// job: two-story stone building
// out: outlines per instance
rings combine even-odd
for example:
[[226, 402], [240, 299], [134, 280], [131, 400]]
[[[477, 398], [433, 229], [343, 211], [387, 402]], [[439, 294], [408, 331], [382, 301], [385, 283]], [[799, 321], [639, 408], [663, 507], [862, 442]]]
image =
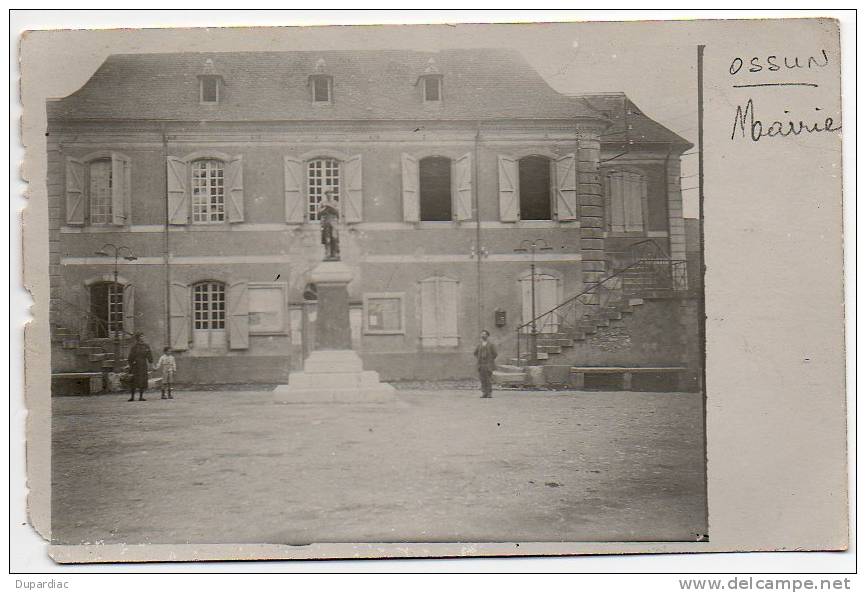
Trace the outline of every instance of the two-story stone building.
[[[646, 116], [623, 94], [568, 96], [555, 92], [516, 51], [467, 49], [435, 52], [395, 51], [333, 51], [112, 55], [77, 93], [47, 104], [52, 325], [68, 332], [93, 345], [88, 358], [108, 360], [98, 352], [99, 339], [108, 353], [115, 332], [141, 331], [155, 348], [167, 344], [177, 351], [181, 382], [284, 382], [289, 368], [298, 368], [311, 345], [316, 287], [308, 285], [307, 273], [322, 257], [316, 208], [328, 189], [338, 192], [342, 206], [342, 259], [357, 271], [350, 289], [353, 341], [367, 368], [379, 371], [385, 380], [472, 377], [472, 350], [480, 327], [489, 328], [504, 351], [513, 348], [515, 327], [531, 316], [532, 292], [541, 313], [603, 276], [629, 244], [652, 237], [673, 259], [685, 259], [679, 161], [691, 144]], [[58, 346], [52, 365], [57, 370], [73, 370], [78, 358]], [[532, 241], [551, 248], [533, 253], [514, 251]], [[116, 283], [114, 247], [121, 247]]]

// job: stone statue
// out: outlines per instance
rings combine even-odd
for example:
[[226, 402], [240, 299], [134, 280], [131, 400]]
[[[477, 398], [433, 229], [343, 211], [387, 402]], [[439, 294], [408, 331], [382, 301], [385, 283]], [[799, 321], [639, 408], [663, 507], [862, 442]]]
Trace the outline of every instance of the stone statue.
[[339, 261], [340, 257], [339, 236], [337, 227], [340, 211], [340, 206], [336, 192], [332, 190], [325, 191], [325, 199], [320, 203], [318, 211], [319, 218], [321, 222], [321, 241], [325, 248], [325, 256], [324, 261]]

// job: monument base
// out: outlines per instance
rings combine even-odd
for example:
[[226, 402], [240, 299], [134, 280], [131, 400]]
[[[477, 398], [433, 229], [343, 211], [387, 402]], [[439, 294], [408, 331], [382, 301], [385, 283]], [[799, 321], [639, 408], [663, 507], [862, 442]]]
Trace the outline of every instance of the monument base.
[[364, 371], [360, 357], [353, 350], [318, 350], [311, 353], [305, 362], [303, 371], [290, 373], [288, 384], [277, 387], [274, 391], [274, 400], [278, 403], [346, 403], [387, 402], [396, 400], [396, 389], [389, 384], [380, 382], [378, 373], [374, 371]]

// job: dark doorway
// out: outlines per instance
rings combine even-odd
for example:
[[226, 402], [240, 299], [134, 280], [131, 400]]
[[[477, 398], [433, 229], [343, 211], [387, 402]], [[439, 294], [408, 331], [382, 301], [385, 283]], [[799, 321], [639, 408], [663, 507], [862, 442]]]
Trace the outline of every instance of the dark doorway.
[[420, 221], [452, 221], [451, 170], [451, 159], [443, 157], [429, 157], [420, 160], [419, 167], [419, 177]]
[[550, 160], [541, 156], [529, 156], [519, 160], [520, 220], [552, 220], [550, 181]]
[[101, 282], [91, 286], [90, 290], [91, 330], [91, 336], [98, 338], [108, 338], [113, 336], [115, 331], [121, 331], [123, 322], [123, 286], [110, 282]]

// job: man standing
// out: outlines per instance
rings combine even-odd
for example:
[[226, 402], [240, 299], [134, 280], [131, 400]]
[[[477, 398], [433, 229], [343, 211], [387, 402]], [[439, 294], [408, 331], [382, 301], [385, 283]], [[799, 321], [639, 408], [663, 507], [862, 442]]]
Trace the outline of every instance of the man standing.
[[128, 359], [130, 378], [130, 385], [131, 395], [129, 401], [134, 401], [135, 397], [135, 391], [139, 389], [139, 401], [145, 401], [143, 395], [148, 386], [148, 372], [149, 366], [153, 363], [153, 359], [150, 347], [144, 341], [143, 335], [139, 332], [134, 334], [134, 342], [129, 352]]
[[494, 344], [489, 341], [489, 333], [486, 329], [481, 331], [481, 341], [474, 351], [477, 362], [478, 370], [481, 382], [482, 398], [492, 398], [492, 374], [495, 368], [495, 360], [497, 356], [497, 351]]

